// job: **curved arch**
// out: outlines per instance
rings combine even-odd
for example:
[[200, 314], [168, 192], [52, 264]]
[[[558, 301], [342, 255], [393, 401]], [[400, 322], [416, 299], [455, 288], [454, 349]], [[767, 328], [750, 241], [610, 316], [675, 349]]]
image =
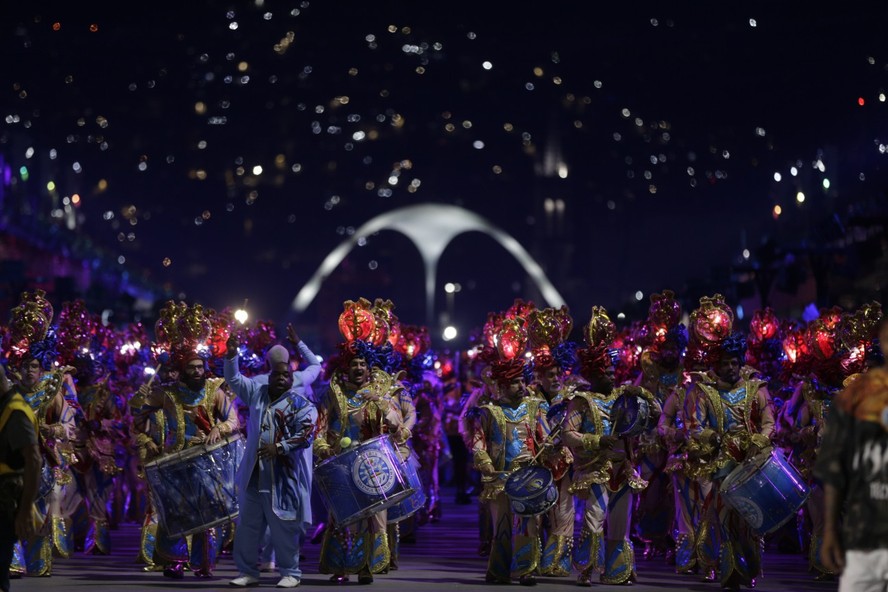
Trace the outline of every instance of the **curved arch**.
[[427, 322], [431, 324], [434, 307], [435, 282], [438, 262], [446, 248], [455, 237], [469, 231], [479, 231], [492, 237], [518, 261], [539, 289], [548, 306], [559, 307], [566, 303], [545, 273], [542, 268], [514, 237], [494, 226], [477, 214], [456, 206], [440, 204], [419, 204], [398, 209], [379, 215], [359, 227], [353, 235], [338, 246], [324, 259], [320, 267], [294, 298], [291, 308], [297, 312], [304, 312], [313, 301], [323, 283], [352, 249], [360, 238], [382, 230], [394, 230], [408, 237], [420, 252], [424, 265]]

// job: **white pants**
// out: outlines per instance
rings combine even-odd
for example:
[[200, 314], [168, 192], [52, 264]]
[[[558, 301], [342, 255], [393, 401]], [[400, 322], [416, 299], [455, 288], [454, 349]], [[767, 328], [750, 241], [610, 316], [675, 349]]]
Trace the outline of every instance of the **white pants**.
[[839, 582], [839, 592], [888, 592], [888, 549], [879, 549], [868, 551], [847, 551], [845, 555], [845, 566]]

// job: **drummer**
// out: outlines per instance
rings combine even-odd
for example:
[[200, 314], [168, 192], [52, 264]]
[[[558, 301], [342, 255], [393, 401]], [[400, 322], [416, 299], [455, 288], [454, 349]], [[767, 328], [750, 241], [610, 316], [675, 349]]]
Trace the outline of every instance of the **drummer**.
[[[318, 395], [318, 423], [314, 449], [316, 461], [326, 460], [362, 442], [384, 434], [391, 434], [397, 447], [410, 437], [410, 432], [404, 427], [401, 413], [395, 401], [404, 385], [388, 372], [392, 349], [388, 341], [378, 347], [365, 340], [370, 334], [348, 334], [341, 345], [338, 358], [330, 361], [333, 369], [327, 388]], [[373, 575], [387, 570], [390, 554], [387, 536], [387, 516], [384, 510], [370, 517], [345, 526], [336, 525], [332, 515], [330, 527], [325, 529], [320, 556], [319, 569], [321, 573], [332, 573], [331, 581], [337, 583], [348, 582], [350, 574], [357, 574], [360, 585], [373, 583]], [[362, 313], [348, 306], [356, 304], [349, 300], [343, 315]], [[340, 329], [345, 324], [340, 316]]]
[[568, 403], [567, 414], [564, 420], [563, 439], [574, 455], [574, 472], [570, 492], [585, 503], [582, 528], [574, 553], [574, 564], [581, 571], [576, 584], [585, 587], [591, 586], [593, 575], [600, 572], [601, 583], [616, 585], [631, 584], [636, 578], [636, 564], [630, 534], [633, 497], [648, 484], [639, 476], [629, 453], [629, 444], [615, 434], [614, 404], [627, 389], [641, 393], [641, 387], [625, 387], [615, 391], [615, 352], [609, 349], [617, 330], [603, 307], [595, 306], [589, 323], [584, 330], [587, 346], [577, 351], [581, 375], [584, 380]]
[[714, 381], [698, 381], [688, 394], [687, 405], [688, 410], [689, 454], [699, 458], [707, 458], [713, 452], [715, 461], [711, 461], [713, 486], [704, 505], [705, 513], [700, 524], [710, 528], [697, 534], [698, 546], [712, 546], [718, 549], [718, 554], [698, 557], [703, 564], [708, 556], [719, 557], [719, 565], [706, 564], [700, 565], [711, 579], [716, 568], [723, 588], [737, 591], [742, 584], [753, 588], [762, 571], [761, 556], [762, 540], [735, 510], [719, 499], [719, 485], [736, 466], [769, 447], [775, 421], [771, 400], [765, 382], [751, 377], [744, 379], [741, 375], [746, 348], [745, 338], [738, 333], [721, 341], [713, 370], [716, 376]]
[[[207, 376], [206, 362], [200, 348], [194, 343], [183, 341], [174, 346], [171, 358], [180, 373], [180, 382], [160, 386], [152, 390], [143, 387], [138, 393], [146, 402], [146, 409], [162, 409], [165, 427], [162, 450], [153, 441], [146, 443], [146, 461], [195, 446], [216, 443], [240, 429], [235, 406], [222, 388], [223, 379]], [[198, 578], [210, 578], [215, 567], [217, 544], [215, 527], [193, 534], [189, 545], [185, 537], [170, 537], [164, 531], [163, 525], [159, 525], [155, 552], [164, 564], [164, 577], [183, 579], [186, 562]]]
[[[311, 452], [310, 447], [317, 417], [316, 407], [298, 391], [289, 368], [289, 353], [285, 347], [278, 345], [271, 347], [266, 357], [270, 372], [265, 379], [247, 378], [240, 374], [238, 367], [238, 338], [234, 334], [228, 339], [224, 371], [226, 380], [239, 399], [249, 407], [250, 426], [247, 431], [248, 441], [242, 464], [238, 467], [239, 519], [234, 541], [234, 559], [240, 573], [230, 584], [239, 588], [259, 584], [259, 571], [256, 567], [260, 542], [268, 527], [281, 578], [277, 585], [280, 589], [299, 586], [302, 573], [299, 567], [300, 540], [312, 518], [310, 497], [312, 477]], [[299, 342], [294, 330], [289, 325], [288, 332]]]
[[536, 585], [534, 573], [540, 565], [539, 516], [521, 516], [513, 531], [513, 515], [505, 488], [506, 478], [510, 472], [531, 465], [547, 438], [549, 429], [541, 399], [531, 394], [526, 387], [525, 367], [520, 355], [509, 359], [500, 359], [491, 364], [491, 373], [496, 389], [492, 401], [477, 408], [471, 413], [474, 425], [472, 447], [475, 468], [482, 474], [483, 490], [479, 499], [489, 504], [494, 531], [485, 580], [493, 584], [509, 584], [514, 576], [523, 585]]

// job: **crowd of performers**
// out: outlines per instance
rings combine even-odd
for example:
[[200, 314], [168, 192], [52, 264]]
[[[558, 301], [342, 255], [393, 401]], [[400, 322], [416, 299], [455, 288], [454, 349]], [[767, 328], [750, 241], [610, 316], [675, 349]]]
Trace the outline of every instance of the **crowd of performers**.
[[[374, 575], [398, 569], [400, 544], [416, 536], [420, 525], [441, 520], [440, 480], [446, 476], [456, 488], [456, 503], [468, 504], [476, 494], [479, 515], [478, 554], [488, 558], [485, 582], [535, 585], [537, 577], [575, 577], [577, 585], [630, 584], [637, 578], [637, 555], [671, 564], [678, 573], [720, 583], [725, 589], [756, 586], [766, 541], [784, 551], [806, 552], [814, 578], [829, 579], [835, 576], [819, 559], [824, 527], [823, 492], [812, 474], [829, 405], [836, 393], [882, 358], [876, 331], [883, 312], [877, 302], [853, 310], [825, 309], [810, 323], [778, 318], [770, 308], [756, 311], [743, 334], [737, 331], [733, 310], [719, 294], [704, 298], [686, 315], [671, 291], [652, 295], [648, 316], [618, 331], [605, 309], [594, 306], [578, 340], [570, 340], [575, 324], [567, 308], [542, 308], [518, 299], [506, 310], [490, 314], [472, 349], [457, 353], [435, 352], [426, 327], [401, 323], [388, 299], [347, 301], [337, 323], [344, 342], [322, 363], [290, 326], [281, 341], [272, 322], [238, 323], [230, 312], [170, 301], [162, 310], [151, 336], [139, 322], [122, 328], [107, 326], [80, 301], [64, 303], [57, 316], [42, 291], [26, 292], [2, 329], [5, 372], [37, 417], [43, 462], [38, 507], [43, 523], [36, 536], [16, 543], [11, 572], [18, 575], [51, 576], [54, 559], [76, 552], [110, 554], [110, 530], [125, 521], [142, 524], [138, 556], [144, 568], [171, 578], [212, 576], [219, 555], [231, 552], [239, 523], [224, 500], [175, 498], [196, 489], [209, 498], [234, 485], [233, 478], [203, 475], [197, 452], [231, 449], [213, 467], [232, 476], [244, 452], [233, 444], [266, 421], [290, 421], [284, 412], [254, 418], [225, 378], [235, 372], [259, 382], [269, 380], [265, 354], [284, 340], [295, 392], [311, 403], [310, 425], [298, 440], [271, 442], [284, 452], [302, 446], [311, 458], [308, 471], [282, 464], [302, 485], [283, 483], [274, 500], [290, 499], [291, 507], [273, 511], [298, 516], [289, 547], [266, 532], [257, 547], [234, 559], [269, 566], [276, 550], [299, 553], [299, 544], [309, 539], [321, 544], [319, 569], [337, 582], [371, 583]], [[810, 493], [781, 523], [763, 535], [725, 497], [724, 481], [736, 469], [775, 452], [802, 478]], [[331, 503], [329, 490], [342, 486], [327, 469], [359, 447], [397, 456], [403, 476], [416, 482], [413, 494], [381, 510], [360, 507], [360, 491]], [[205, 511], [214, 512], [194, 529], [175, 525]]]

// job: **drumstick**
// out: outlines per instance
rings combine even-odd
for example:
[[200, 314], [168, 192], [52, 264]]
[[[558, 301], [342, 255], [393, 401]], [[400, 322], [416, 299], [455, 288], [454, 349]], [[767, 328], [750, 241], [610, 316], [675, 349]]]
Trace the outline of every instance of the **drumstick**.
[[162, 363], [159, 363], [154, 369], [154, 371], [149, 378], [147, 385], [150, 388], [162, 365]]

